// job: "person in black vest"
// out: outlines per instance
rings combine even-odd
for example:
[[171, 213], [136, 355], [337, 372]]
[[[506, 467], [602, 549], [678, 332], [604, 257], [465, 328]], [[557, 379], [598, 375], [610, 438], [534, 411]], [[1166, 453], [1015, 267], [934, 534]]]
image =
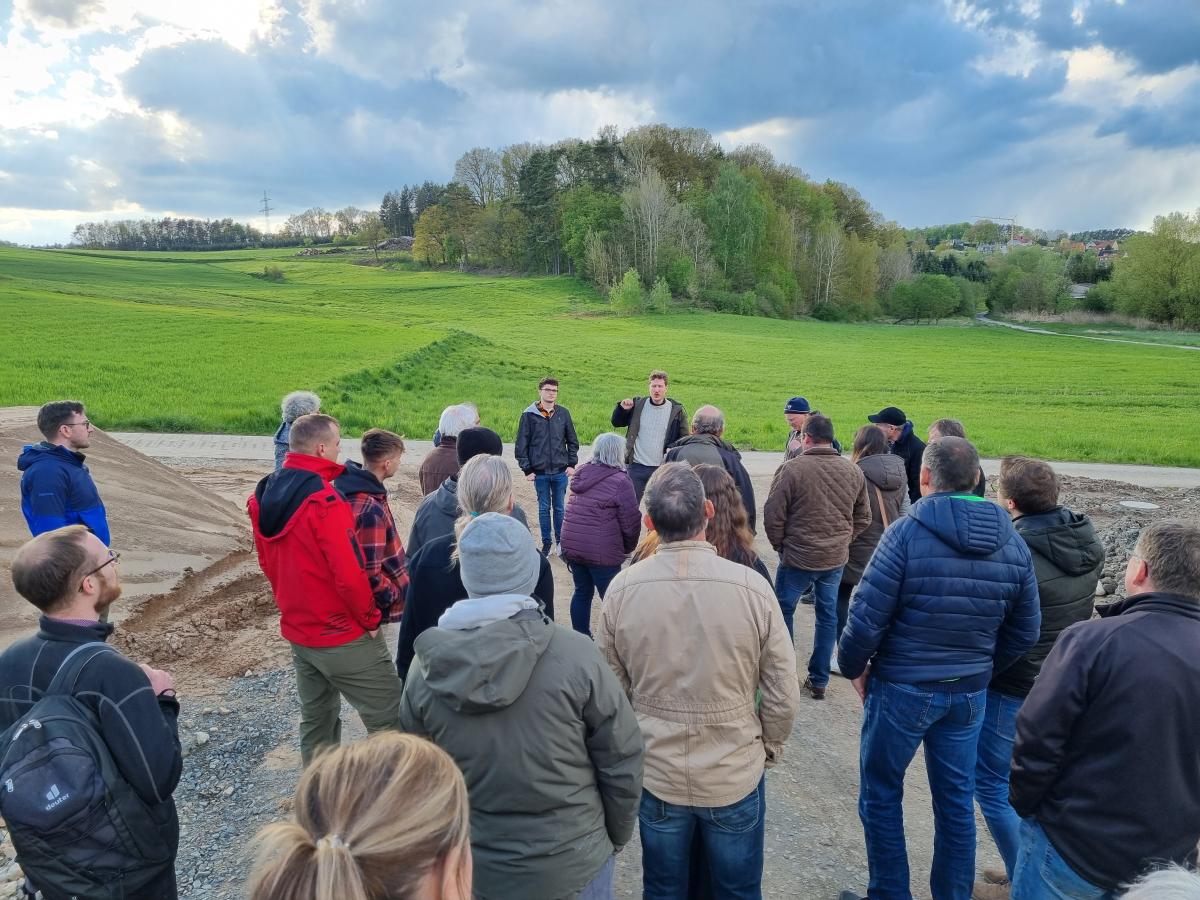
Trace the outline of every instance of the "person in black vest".
[[[71, 525], [41, 534], [19, 548], [12, 565], [13, 587], [41, 612], [38, 633], [16, 643], [0, 654], [0, 731], [7, 729], [28, 712], [47, 690], [60, 667], [71, 653], [85, 644], [106, 642], [115, 626], [99, 618], [121, 594], [116, 562], [120, 556], [82, 525]], [[142, 801], [171, 857], [143, 872], [126, 873], [126, 879], [141, 885], [120, 895], [135, 900], [173, 900], [177, 895], [174, 861], [178, 840], [178, 817], [172, 796], [183, 770], [177, 723], [179, 706], [170, 674], [135, 662], [110, 649], [87, 660], [75, 679], [74, 697], [96, 713], [100, 734], [125, 782]], [[23, 860], [18, 846], [18, 863], [24, 863], [29, 884], [51, 898], [69, 894], [51, 883], [39, 883], [33, 860]], [[55, 835], [46, 835], [49, 849], [69, 863], [71, 850], [54, 844]], [[87, 855], [87, 839], [76, 836], [70, 844]]]
[[1162, 520], [1141, 531], [1125, 572], [1126, 598], [1099, 608], [1101, 618], [1077, 623], [1063, 632], [1048, 655], [1018, 715], [1012, 762], [1010, 800], [1019, 817], [1021, 842], [1013, 879], [1013, 897], [1067, 896], [1105, 899], [1148, 869], [1171, 861], [1195, 867], [1200, 836], [1200, 770], [1196, 767], [1200, 721], [1200, 545], [1200, 525]]
[[646, 484], [655, 471], [663, 462], [666, 449], [689, 433], [686, 411], [680, 403], [667, 397], [668, 376], [665, 371], [656, 370], [650, 373], [648, 385], [648, 396], [622, 399], [614, 408], [611, 418], [612, 427], [627, 427], [625, 460], [628, 473], [634, 485], [636, 497], [640, 503]]

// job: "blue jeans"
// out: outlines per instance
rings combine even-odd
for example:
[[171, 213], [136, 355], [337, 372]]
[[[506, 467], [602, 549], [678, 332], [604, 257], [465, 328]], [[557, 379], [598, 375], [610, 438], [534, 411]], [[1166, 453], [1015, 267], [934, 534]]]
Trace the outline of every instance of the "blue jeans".
[[778, 567], [775, 590], [789, 634], [794, 637], [793, 626], [794, 612], [800, 597], [810, 584], [814, 585], [816, 625], [814, 635], [814, 647], [808, 666], [809, 677], [815, 687], [826, 687], [830, 678], [830, 660], [837, 641], [837, 594], [843, 567], [820, 571], [808, 571], [782, 565]]
[[1011, 900], [1113, 900], [1117, 895], [1087, 881], [1077, 874], [1057, 852], [1036, 820], [1031, 817], [1022, 821], [1020, 827], [1021, 844], [1012, 881]]
[[758, 900], [761, 896], [765, 816], [765, 781], [760, 779], [757, 788], [739, 802], [723, 807], [691, 807], [667, 803], [644, 789], [638, 814], [643, 860], [643, 900], [687, 900], [689, 895], [690, 859], [694, 835], [698, 830], [707, 863], [713, 896], [735, 900]]
[[621, 565], [607, 566], [590, 565], [577, 562], [569, 562], [569, 567], [574, 583], [574, 590], [570, 608], [572, 629], [590, 637], [590, 620], [593, 592], [597, 591], [602, 600], [610, 582], [620, 571]]
[[975, 797], [991, 834], [1004, 863], [1007, 876], [1013, 879], [1020, 842], [1019, 832], [1021, 820], [1009, 802], [1009, 784], [1016, 717], [1024, 700], [989, 689], [986, 693], [986, 705], [983, 725], [979, 737], [977, 761], [975, 771]]
[[577, 896], [576, 900], [612, 900], [614, 888], [615, 856], [610, 856], [594, 878], [583, 889], [581, 893]]
[[869, 895], [873, 900], [911, 900], [909, 867], [904, 836], [902, 803], [905, 772], [923, 742], [935, 822], [934, 850], [930, 882], [933, 900], [960, 900], [971, 896], [974, 882], [976, 840], [973, 802], [976, 749], [985, 706], [985, 691], [958, 693], [925, 691], [915, 686], [872, 678], [868, 682], [861, 737], [859, 813], [864, 829], [870, 876]]
[[[538, 501], [539, 519], [542, 543], [544, 546], [556, 542], [561, 534], [565, 507], [565, 499], [568, 482], [568, 477], [564, 472], [553, 474], [535, 474], [534, 485]], [[551, 520], [553, 514], [553, 538], [551, 530]]]

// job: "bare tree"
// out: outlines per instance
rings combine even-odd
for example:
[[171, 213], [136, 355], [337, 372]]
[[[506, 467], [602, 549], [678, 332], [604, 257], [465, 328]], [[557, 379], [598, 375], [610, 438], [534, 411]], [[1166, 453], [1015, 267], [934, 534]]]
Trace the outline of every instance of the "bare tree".
[[454, 170], [454, 180], [467, 187], [476, 203], [481, 206], [486, 206], [499, 198], [502, 182], [501, 155], [492, 149], [477, 147], [466, 152], [456, 162]]
[[667, 186], [659, 175], [652, 170], [645, 173], [633, 187], [627, 189], [622, 195], [622, 207], [626, 221], [631, 230], [631, 246], [634, 258], [634, 265], [645, 283], [652, 284], [656, 274], [660, 249], [673, 234], [673, 225], [677, 216], [677, 204], [670, 195]]
[[522, 142], [505, 147], [500, 156], [500, 173], [502, 196], [506, 198], [513, 198], [517, 196], [520, 170], [536, 150], [541, 149], [541, 144], [526, 142]]
[[812, 259], [814, 274], [814, 305], [833, 303], [835, 295], [835, 282], [845, 250], [845, 236], [836, 222], [826, 222], [816, 230], [812, 244]]

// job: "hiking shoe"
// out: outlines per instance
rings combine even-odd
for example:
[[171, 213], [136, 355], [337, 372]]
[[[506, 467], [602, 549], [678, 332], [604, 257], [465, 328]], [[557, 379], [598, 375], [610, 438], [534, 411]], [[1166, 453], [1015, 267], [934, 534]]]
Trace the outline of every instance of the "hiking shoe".
[[824, 700], [826, 695], [826, 687], [818, 687], [813, 684], [810, 678], [806, 678], [802, 686], [808, 691], [814, 700]]
[[983, 868], [982, 873], [983, 881], [989, 884], [1009, 885], [1010, 881], [1005, 870], [1001, 869]]
[[799, 599], [800, 603], [805, 605], [814, 606], [815, 604], [815, 595], [813, 590], [810, 587]]
[[977, 882], [974, 886], [972, 893], [973, 900], [1009, 900], [1011, 887], [1008, 883], [1000, 884], [981, 882]]

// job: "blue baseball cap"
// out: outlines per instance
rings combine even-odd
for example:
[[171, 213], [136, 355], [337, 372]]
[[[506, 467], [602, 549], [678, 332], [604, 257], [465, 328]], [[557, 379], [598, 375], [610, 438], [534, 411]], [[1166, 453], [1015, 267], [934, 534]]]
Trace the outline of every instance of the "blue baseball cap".
[[812, 410], [806, 398], [797, 396], [788, 400], [785, 406], [784, 414], [801, 413], [808, 413]]

